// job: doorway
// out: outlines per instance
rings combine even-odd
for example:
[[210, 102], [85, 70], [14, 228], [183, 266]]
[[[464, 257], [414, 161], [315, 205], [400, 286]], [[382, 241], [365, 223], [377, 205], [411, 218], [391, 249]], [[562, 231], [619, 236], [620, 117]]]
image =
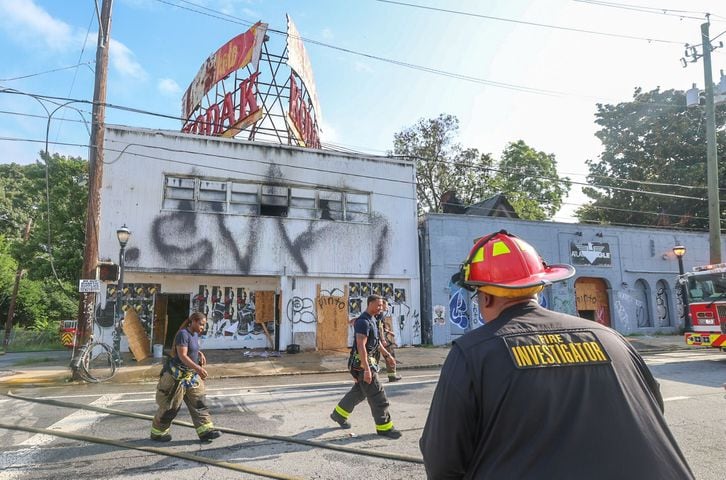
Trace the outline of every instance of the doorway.
[[187, 319], [190, 314], [190, 296], [187, 294], [165, 294], [166, 302], [165, 320], [163, 316], [160, 321], [165, 321], [166, 325], [166, 332], [164, 338], [164, 342], [165, 348], [171, 348], [175, 337], [182, 323]]
[[602, 278], [588, 277], [580, 277], [575, 282], [576, 308], [579, 316], [596, 322], [609, 327], [611, 326], [609, 311], [609, 301], [606, 282]]

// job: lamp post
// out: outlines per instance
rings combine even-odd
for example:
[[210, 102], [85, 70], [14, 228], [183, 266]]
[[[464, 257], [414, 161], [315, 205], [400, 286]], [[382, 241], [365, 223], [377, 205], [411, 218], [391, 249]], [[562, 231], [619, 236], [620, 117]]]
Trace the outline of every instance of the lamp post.
[[125, 249], [131, 234], [130, 230], [124, 225], [116, 231], [118, 241], [120, 246], [119, 261], [119, 276], [116, 295], [116, 316], [114, 324], [113, 337], [113, 353], [114, 361], [118, 367], [121, 365], [120, 345], [121, 323], [123, 318], [122, 299], [124, 283]]
[[676, 245], [672, 250], [678, 260], [679, 274], [681, 277], [679, 282], [681, 287], [682, 302], [684, 310], [684, 330], [687, 332], [691, 330], [688, 296], [688, 288], [686, 282], [682, 277], [684, 273], [683, 258], [686, 252], [686, 247], [681, 245]]

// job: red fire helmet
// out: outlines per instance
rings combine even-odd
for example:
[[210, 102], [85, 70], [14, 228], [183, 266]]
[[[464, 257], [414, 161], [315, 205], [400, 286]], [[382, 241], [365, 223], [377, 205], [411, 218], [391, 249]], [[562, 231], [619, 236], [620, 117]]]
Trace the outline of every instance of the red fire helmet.
[[534, 287], [542, 287], [551, 283], [565, 280], [572, 277], [575, 273], [574, 267], [566, 264], [556, 265], [547, 265], [531, 245], [504, 230], [480, 238], [471, 250], [466, 260], [462, 265], [457, 279], [459, 284], [470, 289], [490, 286], [508, 289], [528, 289]]

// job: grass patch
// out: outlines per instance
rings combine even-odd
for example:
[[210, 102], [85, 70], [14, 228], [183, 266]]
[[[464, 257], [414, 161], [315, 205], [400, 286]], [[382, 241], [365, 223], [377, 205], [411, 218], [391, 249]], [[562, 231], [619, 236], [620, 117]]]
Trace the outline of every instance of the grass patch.
[[56, 329], [42, 331], [28, 330], [20, 328], [14, 328], [11, 333], [10, 341], [5, 352], [30, 352], [56, 350], [65, 350], [66, 348], [61, 342], [59, 333]]
[[26, 366], [36, 364], [49, 362], [53, 362], [55, 359], [48, 357], [37, 357], [33, 358], [28, 358], [17, 361], [12, 365], [16, 366]]

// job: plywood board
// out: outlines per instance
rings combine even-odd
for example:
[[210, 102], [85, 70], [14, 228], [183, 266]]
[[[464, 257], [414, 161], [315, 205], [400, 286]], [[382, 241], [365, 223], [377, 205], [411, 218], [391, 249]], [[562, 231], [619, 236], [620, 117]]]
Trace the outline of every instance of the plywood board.
[[334, 295], [322, 295], [320, 291], [320, 287], [318, 284], [316, 299], [317, 321], [317, 346], [318, 350], [329, 350], [344, 349], [348, 347], [349, 320], [348, 311], [348, 290], [347, 285], [342, 296]]
[[137, 361], [141, 361], [151, 356], [149, 339], [139, 318], [136, 312], [133, 308], [129, 308], [125, 312], [122, 329], [128, 340], [129, 344], [129, 348]]
[[275, 291], [255, 291], [255, 323], [259, 324], [264, 323], [272, 322], [275, 320], [274, 315], [274, 301]]

